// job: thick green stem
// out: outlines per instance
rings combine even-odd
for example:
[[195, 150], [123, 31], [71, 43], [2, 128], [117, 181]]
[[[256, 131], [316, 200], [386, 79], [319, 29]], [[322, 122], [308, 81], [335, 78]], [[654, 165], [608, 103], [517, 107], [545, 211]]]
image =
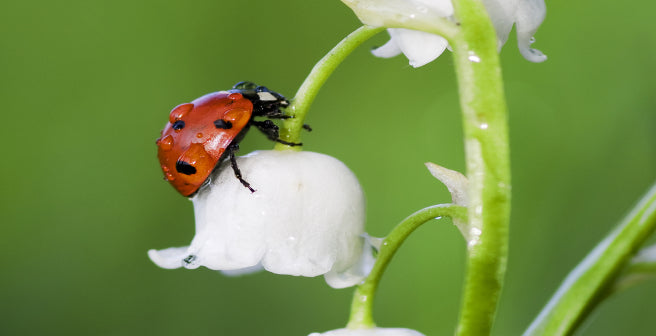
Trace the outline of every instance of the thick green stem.
[[539, 315], [529, 327], [523, 336], [552, 336], [571, 335], [584, 319], [605, 296], [622, 269], [645, 241], [656, 229], [656, 185], [655, 183], [633, 210], [625, 217], [621, 225], [595, 247], [581, 263], [571, 272]]
[[441, 217], [445, 217], [456, 218], [465, 221], [467, 216], [465, 207], [449, 204], [444, 205], [437, 205], [425, 208], [416, 212], [405, 219], [393, 229], [390, 233], [384, 240], [380, 248], [374, 267], [364, 282], [357, 287], [353, 299], [351, 309], [351, 315], [349, 320], [348, 327], [353, 329], [362, 328], [371, 328], [375, 326], [372, 313], [374, 297], [377, 288], [381, 277], [392, 258], [401, 245], [410, 234], [421, 225], [430, 220]]
[[469, 242], [467, 252], [467, 270], [459, 322], [456, 334], [465, 336], [490, 335], [506, 269], [508, 246], [510, 203], [510, 174], [507, 114], [495, 32], [484, 6], [478, 0], [455, 0], [454, 4], [455, 14], [460, 23], [460, 32], [452, 41], [463, 116], [466, 161], [470, 203], [468, 208], [469, 228], [478, 238]]
[[[375, 28], [367, 26], [362, 26], [347, 36], [317, 63], [300, 87], [292, 101], [286, 112], [291, 118], [285, 120], [280, 130], [280, 139], [292, 143], [299, 143], [301, 131], [304, 123], [305, 117], [318, 92], [327, 79], [349, 54], [364, 42], [385, 28]], [[279, 150], [289, 149], [300, 150], [300, 146], [290, 146], [279, 143], [277, 143], [274, 149]]]

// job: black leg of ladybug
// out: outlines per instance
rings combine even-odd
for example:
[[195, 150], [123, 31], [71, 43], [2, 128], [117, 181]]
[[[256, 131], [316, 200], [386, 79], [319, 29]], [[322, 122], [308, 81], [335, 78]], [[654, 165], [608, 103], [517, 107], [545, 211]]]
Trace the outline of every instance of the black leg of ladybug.
[[274, 119], [288, 119], [293, 118], [292, 116], [288, 115], [286, 115], [282, 112], [279, 111], [274, 113], [269, 113], [265, 115], [267, 118]]
[[240, 170], [237, 164], [235, 153], [239, 148], [239, 146], [237, 145], [231, 145], [231, 147], [229, 150], [229, 156], [231, 164], [231, 166], [235, 175], [244, 187], [248, 188], [251, 192], [253, 194], [256, 190], [252, 188], [250, 184], [245, 180], [243, 178]]
[[280, 143], [290, 146], [302, 146], [302, 143], [294, 143], [285, 141], [279, 138], [279, 127], [270, 120], [258, 121], [254, 120], [250, 122], [259, 130], [266, 135], [268, 139]]
[[261, 121], [252, 120], [251, 123], [254, 126], [259, 130], [266, 135], [269, 140], [276, 141], [279, 137], [279, 127], [272, 122], [271, 120], [267, 120]]
[[311, 125], [305, 124], [303, 124], [302, 128], [308, 131], [309, 132], [313, 131], [311, 130], [313, 129], [309, 126]]
[[282, 144], [289, 146], [300, 146], [304, 145], [302, 143], [298, 143], [288, 142], [281, 139], [277, 139], [273, 140], [275, 141]]

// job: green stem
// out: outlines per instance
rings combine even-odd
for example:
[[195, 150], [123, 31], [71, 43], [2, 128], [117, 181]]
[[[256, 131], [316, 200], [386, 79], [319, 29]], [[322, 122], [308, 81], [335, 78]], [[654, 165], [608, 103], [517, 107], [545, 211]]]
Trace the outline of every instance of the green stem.
[[[341, 41], [327, 54], [316, 64], [300, 87], [287, 110], [286, 113], [292, 117], [284, 121], [280, 131], [280, 139], [287, 142], [296, 143], [300, 143], [300, 136], [305, 117], [318, 92], [327, 79], [349, 54], [364, 42], [385, 28], [375, 28], [367, 26], [362, 26], [350, 34]], [[290, 146], [278, 143], [274, 146], [276, 150], [292, 149], [301, 150], [300, 146]]]
[[388, 236], [384, 239], [375, 262], [373, 269], [363, 283], [356, 288], [352, 302], [351, 311], [348, 327], [353, 329], [362, 328], [371, 328], [375, 326], [372, 313], [374, 297], [377, 288], [381, 277], [392, 258], [401, 245], [410, 234], [421, 225], [430, 220], [441, 217], [447, 217], [460, 219], [466, 222], [466, 208], [451, 204], [443, 204], [425, 208], [414, 213], [405, 219], [392, 230]]
[[652, 246], [644, 248], [640, 251], [630, 260], [618, 278], [614, 282], [612, 286], [603, 296], [610, 296], [650, 280], [654, 280], [656, 277], [656, 245], [652, 245]]
[[606, 292], [613, 283], [622, 269], [639, 248], [656, 228], [656, 185], [655, 183], [632, 211], [626, 216], [620, 226], [595, 247], [588, 255], [567, 277], [542, 311], [529, 327], [523, 336], [530, 336], [547, 335], [552, 336], [571, 335], [584, 319], [605, 296]]
[[468, 243], [467, 258], [467, 272], [464, 283], [464, 289], [459, 322], [456, 335], [490, 335], [503, 283], [507, 263], [510, 207], [510, 172], [507, 115], [495, 30], [482, 3], [477, 0], [455, 0], [454, 5], [455, 15], [461, 24], [459, 34], [451, 41], [453, 48], [463, 116], [466, 161], [470, 203], [468, 208], [469, 228], [480, 237]]

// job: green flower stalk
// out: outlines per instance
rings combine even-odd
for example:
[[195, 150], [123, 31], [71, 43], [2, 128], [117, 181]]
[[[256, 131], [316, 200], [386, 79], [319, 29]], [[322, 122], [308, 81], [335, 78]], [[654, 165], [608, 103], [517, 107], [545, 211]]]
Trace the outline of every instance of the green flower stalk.
[[[490, 335], [506, 268], [510, 206], [510, 173], [507, 116], [498, 52], [499, 47], [504, 44], [513, 25], [516, 23], [520, 50], [529, 61], [539, 62], [547, 59], [541, 52], [529, 48], [532, 36], [544, 18], [544, 2], [540, 0], [510, 1], [498, 0], [456, 0], [452, 1], [404, 0], [342, 0], [357, 13], [363, 23], [378, 28], [362, 27], [345, 39], [317, 64], [299, 90], [288, 111], [293, 118], [285, 121], [280, 136], [287, 142], [298, 142], [304, 116], [318, 90], [338, 64], [358, 45], [379, 31], [387, 27], [392, 38], [386, 45], [374, 51], [375, 56], [390, 57], [403, 53], [408, 57], [412, 66], [418, 67], [435, 59], [450, 45], [453, 50], [460, 94], [465, 140], [468, 187], [467, 222], [459, 226], [467, 242], [468, 264], [459, 324], [457, 330], [457, 335]], [[372, 273], [356, 291], [349, 328], [370, 328], [374, 326], [371, 310], [373, 295], [383, 270], [402, 241], [420, 224], [436, 216], [432, 211], [445, 211], [441, 206], [425, 209], [407, 219], [389, 235]], [[455, 216], [460, 222], [466, 216], [451, 214], [440, 214]], [[283, 149], [287, 146], [278, 144], [275, 149]]]
[[444, 217], [449, 217], [453, 219], [466, 220], [466, 208], [458, 205], [448, 204], [442, 204], [425, 208], [416, 212], [408, 217], [395, 227], [392, 231], [382, 242], [374, 267], [364, 282], [357, 287], [352, 301], [351, 310], [351, 314], [347, 328], [356, 329], [365, 329], [375, 327], [373, 316], [373, 308], [374, 296], [381, 278], [390, 261], [406, 238], [420, 226], [425, 223], [433, 219]]
[[633, 264], [629, 264], [621, 277], [622, 271], [631, 260], [639, 248], [656, 229], [656, 184], [654, 184], [633, 209], [623, 220], [620, 225], [595, 247], [581, 263], [571, 272], [539, 315], [531, 324], [523, 336], [550, 336], [571, 335], [586, 317], [601, 301], [615, 290], [628, 285], [627, 281], [639, 271], [648, 276], [650, 267], [653, 275], [653, 253], [648, 250], [633, 259]]
[[479, 235], [468, 242], [467, 270], [457, 335], [490, 335], [506, 269], [508, 249], [510, 202], [510, 165], [506, 109], [495, 32], [485, 8], [476, 0], [462, 0], [455, 3], [456, 14], [461, 23], [461, 33], [452, 41], [462, 110], [470, 204], [468, 209], [469, 225]]
[[542, 53], [529, 47], [533, 35], [544, 18], [544, 2], [540, 0], [514, 1], [485, 1], [467, 0], [439, 1], [408, 0], [404, 1], [382, 0], [343, 0], [366, 24], [386, 26], [391, 36], [390, 42], [374, 52], [377, 56], [391, 57], [403, 52], [415, 67], [423, 65], [438, 57], [449, 44], [453, 49], [463, 117], [469, 197], [467, 232], [463, 232], [467, 242], [467, 272], [457, 335], [490, 335], [506, 268], [510, 206], [510, 173], [507, 116], [498, 52], [499, 46], [503, 45], [514, 23], [516, 23], [520, 50], [528, 60], [539, 62], [547, 59]]
[[[328, 78], [348, 55], [360, 45], [384, 29], [364, 26], [356, 30], [345, 38], [315, 65], [308, 76], [298, 90], [286, 111], [291, 118], [284, 121], [280, 132], [280, 139], [292, 143], [300, 143], [301, 133], [306, 115], [311, 105], [319, 91]], [[290, 146], [279, 143], [275, 146], [275, 150], [284, 150], [288, 149], [297, 150], [301, 150], [301, 146]]]

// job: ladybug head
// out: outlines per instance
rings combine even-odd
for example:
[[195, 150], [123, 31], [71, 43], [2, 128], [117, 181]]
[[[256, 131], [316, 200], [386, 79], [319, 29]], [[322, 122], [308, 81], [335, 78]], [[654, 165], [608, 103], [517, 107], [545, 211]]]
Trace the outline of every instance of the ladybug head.
[[230, 92], [234, 92], [242, 94], [246, 98], [250, 100], [254, 105], [253, 112], [254, 116], [277, 116], [283, 114], [279, 109], [289, 106], [289, 102], [285, 97], [278, 93], [270, 90], [264, 86], [260, 86], [252, 82], [242, 81], [235, 84]]

